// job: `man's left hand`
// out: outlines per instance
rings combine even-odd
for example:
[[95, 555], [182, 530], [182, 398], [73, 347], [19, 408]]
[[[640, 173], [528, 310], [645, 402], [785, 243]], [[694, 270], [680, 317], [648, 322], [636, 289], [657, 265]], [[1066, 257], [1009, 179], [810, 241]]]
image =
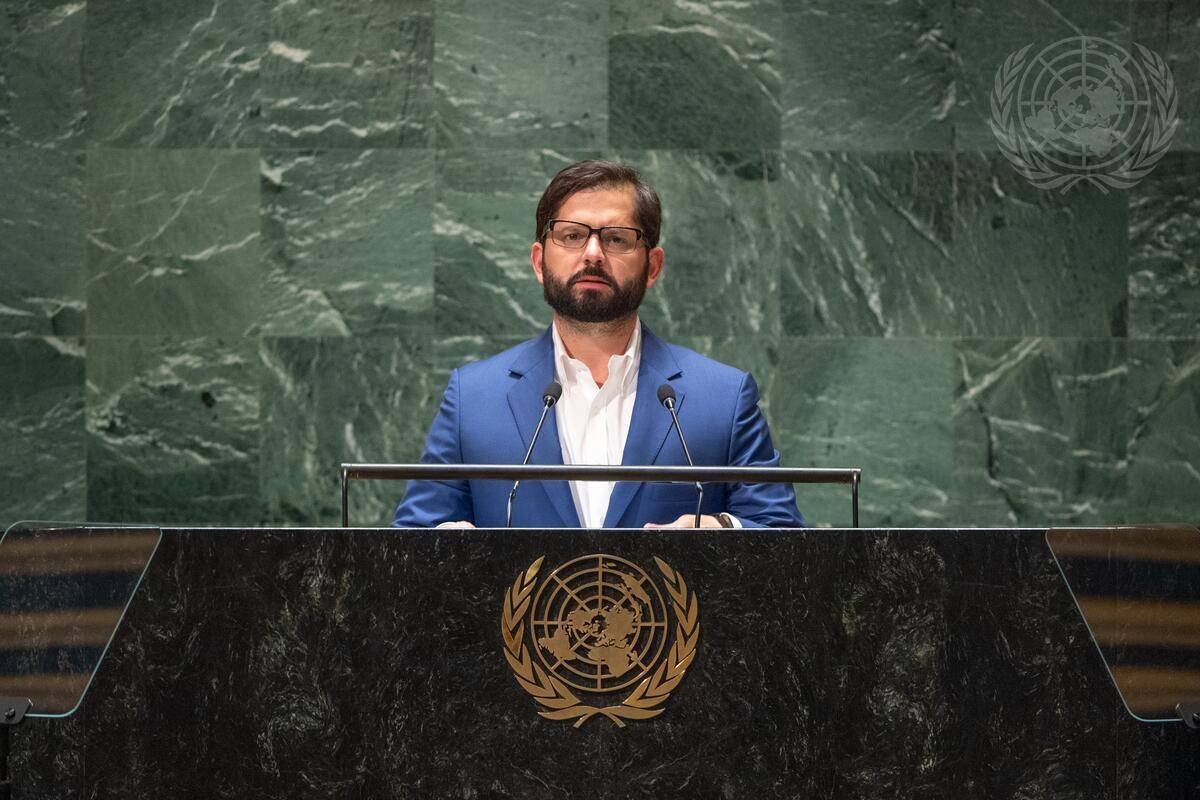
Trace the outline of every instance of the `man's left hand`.
[[[684, 514], [672, 522], [668, 523], [646, 523], [643, 528], [695, 528], [695, 515], [691, 514]], [[720, 522], [715, 516], [709, 515], [702, 515], [700, 519], [700, 528], [718, 528], [723, 527]]]

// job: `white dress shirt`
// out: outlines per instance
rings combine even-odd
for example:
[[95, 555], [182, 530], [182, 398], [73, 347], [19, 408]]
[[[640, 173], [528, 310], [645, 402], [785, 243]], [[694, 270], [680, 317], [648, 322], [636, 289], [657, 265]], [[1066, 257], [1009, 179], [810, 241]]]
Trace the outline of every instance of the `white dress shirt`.
[[[642, 339], [638, 320], [625, 353], [609, 357], [608, 378], [602, 387], [597, 385], [588, 368], [583, 362], [568, 355], [555, 325], [551, 325], [554, 350], [555, 373], [563, 391], [555, 407], [563, 464], [592, 465], [621, 465], [636, 398]], [[615, 482], [571, 481], [569, 485], [581, 527], [602, 528]], [[734, 528], [743, 528], [741, 520], [731, 514], [726, 516]]]
[[[617, 465], [621, 464], [636, 397], [641, 351], [640, 322], [636, 322], [626, 352], [609, 357], [608, 377], [603, 386], [598, 386], [585, 363], [567, 354], [556, 325], [552, 325], [556, 377], [562, 387], [562, 395], [554, 408], [564, 464], [591, 465]], [[569, 485], [581, 526], [588, 528], [602, 528], [615, 483], [599, 481], [570, 481]]]

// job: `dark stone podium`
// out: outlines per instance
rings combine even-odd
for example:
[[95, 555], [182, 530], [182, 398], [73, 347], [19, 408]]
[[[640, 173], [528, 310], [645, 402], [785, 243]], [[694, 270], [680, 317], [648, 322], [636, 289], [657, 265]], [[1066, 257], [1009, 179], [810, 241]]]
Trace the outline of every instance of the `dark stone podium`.
[[[516, 798], [1191, 798], [1200, 796], [1200, 736], [1181, 725], [1139, 723], [1126, 712], [1039, 530], [551, 531], [241, 530], [168, 530], [78, 713], [64, 720], [29, 720], [13, 732], [14, 797]], [[598, 552], [653, 568], [657, 556], [683, 575], [698, 604], [701, 633], [694, 660], [656, 718], [630, 721], [623, 729], [599, 715], [579, 726], [538, 716], [542, 706], [518, 683], [503, 650], [502, 598], [524, 569], [544, 555], [544, 569]]]

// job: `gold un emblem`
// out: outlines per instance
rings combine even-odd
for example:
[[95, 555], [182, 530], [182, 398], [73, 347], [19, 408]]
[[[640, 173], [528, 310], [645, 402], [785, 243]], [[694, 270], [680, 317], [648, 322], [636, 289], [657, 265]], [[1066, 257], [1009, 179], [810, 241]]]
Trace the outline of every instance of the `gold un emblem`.
[[[621, 728], [628, 719], [648, 719], [664, 712], [663, 704], [682, 679], [695, 655], [699, 638], [698, 603], [681, 576], [660, 558], [654, 558], [670, 603], [666, 603], [657, 583], [638, 565], [616, 556], [597, 554], [577, 558], [558, 567], [539, 583], [538, 575], [545, 557], [538, 558], [518, 577], [504, 595], [501, 623], [505, 654], [519, 684], [544, 708], [539, 715], [553, 720], [574, 720], [576, 729], [594, 715], [604, 716]], [[619, 704], [599, 704], [627, 692]]]

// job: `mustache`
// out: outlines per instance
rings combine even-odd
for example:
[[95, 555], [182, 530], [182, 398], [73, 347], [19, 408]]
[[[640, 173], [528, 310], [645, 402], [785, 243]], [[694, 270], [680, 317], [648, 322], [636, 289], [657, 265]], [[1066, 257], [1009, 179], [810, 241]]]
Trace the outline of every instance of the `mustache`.
[[585, 268], [570, 279], [569, 285], [573, 285], [586, 279], [596, 280], [604, 282], [610, 286], [615, 288], [615, 283], [611, 277], [601, 270]]

